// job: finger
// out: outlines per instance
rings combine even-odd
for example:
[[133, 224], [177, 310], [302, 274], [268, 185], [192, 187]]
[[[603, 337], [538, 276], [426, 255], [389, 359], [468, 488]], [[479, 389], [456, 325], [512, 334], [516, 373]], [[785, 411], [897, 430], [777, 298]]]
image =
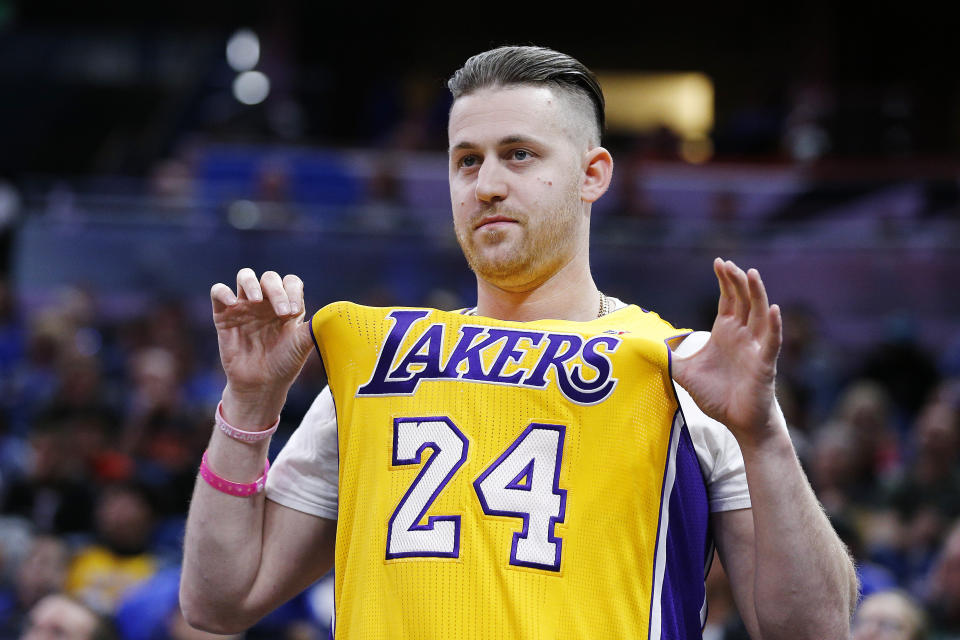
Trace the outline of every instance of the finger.
[[769, 323], [769, 330], [761, 349], [761, 354], [764, 361], [771, 362], [776, 360], [778, 356], [782, 342], [782, 316], [781, 311], [778, 305], [771, 305], [766, 315]]
[[749, 269], [747, 275], [750, 304], [748, 326], [752, 332], [756, 335], [766, 330], [769, 324], [768, 319], [769, 304], [765, 288], [759, 273], [756, 269]]
[[253, 270], [249, 268], [242, 268], [237, 275], [237, 290], [239, 299], [246, 299], [255, 301], [259, 301], [263, 299], [263, 295], [258, 278]]
[[238, 300], [231, 289], [226, 285], [222, 283], [216, 283], [211, 288], [210, 294], [214, 313], [218, 313], [223, 311], [227, 308], [236, 304]]
[[293, 314], [298, 314], [305, 308], [303, 290], [303, 282], [297, 275], [289, 274], [283, 277], [283, 286], [286, 292], [288, 300], [290, 304], [290, 312]]
[[717, 257], [714, 262], [714, 270], [717, 277], [721, 293], [718, 305], [718, 315], [732, 315], [735, 311], [735, 298], [732, 294], [732, 286], [726, 273], [725, 263], [721, 258]]
[[261, 276], [260, 284], [266, 300], [269, 301], [275, 313], [279, 316], [286, 316], [290, 314], [290, 309], [289, 300], [280, 277], [275, 271], [267, 271]]
[[736, 298], [735, 309], [735, 315], [741, 324], [746, 324], [748, 320], [749, 309], [750, 305], [749, 300], [749, 294], [746, 273], [731, 261], [726, 261], [729, 267], [730, 279], [732, 283]]

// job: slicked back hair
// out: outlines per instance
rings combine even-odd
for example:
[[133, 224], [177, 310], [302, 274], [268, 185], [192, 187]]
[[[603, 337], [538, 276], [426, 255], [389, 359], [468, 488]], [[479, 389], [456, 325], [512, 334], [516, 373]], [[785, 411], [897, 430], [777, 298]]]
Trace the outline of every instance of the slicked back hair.
[[597, 144], [605, 129], [605, 102], [600, 85], [593, 73], [584, 65], [572, 57], [548, 48], [533, 46], [505, 46], [486, 51], [473, 56], [449, 79], [447, 84], [454, 100], [481, 89], [519, 85], [545, 86], [562, 91], [581, 99], [586, 98], [592, 106], [597, 130]]

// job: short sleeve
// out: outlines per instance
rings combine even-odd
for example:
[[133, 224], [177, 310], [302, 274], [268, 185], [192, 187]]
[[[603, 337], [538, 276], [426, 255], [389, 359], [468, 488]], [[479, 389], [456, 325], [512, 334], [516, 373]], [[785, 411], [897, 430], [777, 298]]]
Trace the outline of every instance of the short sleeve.
[[266, 486], [266, 497], [272, 501], [296, 510], [329, 519], [336, 519], [338, 506], [338, 449], [336, 411], [329, 387], [325, 387], [315, 400], [269, 470]]
[[[685, 390], [674, 382], [683, 416], [689, 431], [707, 487], [709, 510], [713, 512], [750, 508], [751, 504], [742, 454], [734, 436], [724, 425], [704, 414]], [[676, 349], [677, 355], [688, 356], [700, 349], [710, 337], [708, 332], [699, 331], [689, 335]]]

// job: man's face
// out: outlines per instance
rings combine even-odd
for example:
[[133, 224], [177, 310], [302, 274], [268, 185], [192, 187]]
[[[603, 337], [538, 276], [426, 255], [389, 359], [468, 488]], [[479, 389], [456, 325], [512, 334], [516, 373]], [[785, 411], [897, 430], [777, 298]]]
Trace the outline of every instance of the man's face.
[[57, 595], [52, 595], [44, 598], [28, 613], [28, 621], [20, 640], [88, 640], [96, 627], [96, 620], [92, 614], [80, 605], [64, 597]]
[[854, 619], [852, 640], [910, 640], [915, 637], [920, 624], [917, 616], [899, 596], [887, 593], [880, 593], [869, 597], [864, 600]]
[[479, 277], [503, 289], [522, 291], [537, 287], [570, 261], [578, 252], [587, 251], [589, 214], [580, 196], [587, 135], [577, 128], [581, 120], [568, 99], [545, 87], [520, 86], [484, 89], [459, 98], [451, 110], [448, 129], [450, 144], [449, 175], [455, 232], [468, 263]]

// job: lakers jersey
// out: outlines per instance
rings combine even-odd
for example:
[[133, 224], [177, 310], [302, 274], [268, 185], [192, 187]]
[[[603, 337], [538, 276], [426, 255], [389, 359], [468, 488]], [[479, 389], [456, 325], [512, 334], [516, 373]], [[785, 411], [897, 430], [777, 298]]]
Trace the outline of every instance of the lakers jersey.
[[[677, 454], [685, 435], [671, 379], [668, 341], [682, 334], [654, 314], [630, 306], [587, 323], [551, 320], [521, 323], [426, 309], [375, 308], [340, 302], [323, 307], [313, 318], [313, 333], [327, 372], [337, 414], [339, 455], [339, 505], [335, 569], [336, 638], [444, 639], [699, 638], [703, 612], [703, 575], [707, 549], [705, 490], [698, 469], [686, 469]], [[678, 476], [699, 478], [677, 488]]]

